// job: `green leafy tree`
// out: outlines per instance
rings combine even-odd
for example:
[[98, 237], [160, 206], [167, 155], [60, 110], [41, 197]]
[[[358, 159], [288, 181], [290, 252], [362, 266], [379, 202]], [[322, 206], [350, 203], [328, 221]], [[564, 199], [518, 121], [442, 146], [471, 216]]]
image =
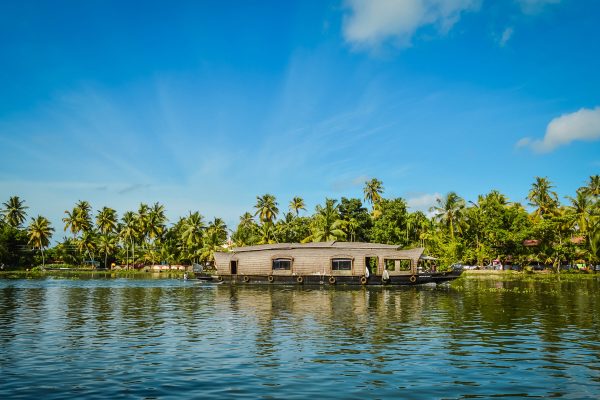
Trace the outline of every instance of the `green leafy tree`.
[[310, 218], [296, 216], [290, 212], [285, 214], [283, 218], [275, 224], [274, 241], [281, 243], [296, 243], [301, 241], [305, 238], [310, 235]]
[[370, 239], [370, 231], [372, 227], [372, 218], [367, 209], [363, 205], [360, 199], [342, 197], [339, 206], [340, 218], [345, 221], [345, 229], [347, 237], [350, 241], [368, 242]]
[[28, 247], [29, 238], [27, 230], [19, 229], [0, 221], [0, 264], [5, 264], [5, 266], [28, 266], [32, 265], [33, 259], [32, 252], [22, 250]]
[[405, 246], [408, 242], [406, 235], [408, 215], [406, 207], [406, 202], [401, 198], [396, 198], [392, 199], [383, 199], [380, 203], [380, 209], [381, 213], [380, 217], [374, 220], [371, 235], [372, 240], [379, 243], [395, 244]]

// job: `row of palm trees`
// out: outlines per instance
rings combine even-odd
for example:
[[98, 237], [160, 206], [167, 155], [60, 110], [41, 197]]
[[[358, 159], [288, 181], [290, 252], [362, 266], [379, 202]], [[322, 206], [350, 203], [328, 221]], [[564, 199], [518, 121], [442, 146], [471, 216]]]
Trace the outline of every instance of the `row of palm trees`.
[[[577, 190], [574, 197], [567, 197], [568, 204], [562, 205], [548, 178], [536, 177], [527, 196], [531, 210], [530, 214], [520, 203], [511, 202], [498, 190], [479, 196], [476, 202], [467, 202], [453, 191], [438, 199], [428, 215], [420, 211], [408, 212], [404, 199], [385, 199], [383, 183], [375, 178], [365, 182], [362, 199], [325, 199], [323, 204], [317, 205], [312, 215], [302, 217], [301, 212], [307, 209], [302, 197], [293, 197], [288, 205], [288, 211], [281, 214], [276, 197], [271, 194], [257, 196], [253, 212], [244, 212], [235, 231], [229, 231], [222, 219], [216, 218], [207, 224], [199, 212], [190, 212], [168, 228], [164, 205], [157, 203], [149, 205], [142, 203], [136, 211], [126, 211], [119, 220], [116, 210], [104, 206], [94, 214], [88, 201], [79, 201], [63, 215], [64, 231], [70, 235], [51, 250], [53, 258], [73, 263], [94, 262], [97, 257], [102, 257], [105, 265], [111, 260], [127, 266], [160, 262], [175, 263], [212, 262], [215, 251], [222, 251], [229, 247], [280, 242], [298, 242], [339, 240], [356, 241], [375, 241], [410, 246], [423, 246], [430, 253], [449, 263], [458, 259], [471, 260], [481, 265], [486, 260], [497, 257], [521, 257], [520, 261], [528, 259], [554, 263], [574, 257], [598, 260], [599, 234], [600, 181], [597, 175], [591, 177], [588, 183]], [[46, 218], [37, 215], [27, 227], [29, 244], [40, 252], [44, 264], [44, 251], [49, 245], [54, 229]], [[15, 195], [2, 205], [2, 224], [20, 229], [26, 220], [27, 205]], [[370, 210], [363, 206], [363, 201], [370, 204]]]

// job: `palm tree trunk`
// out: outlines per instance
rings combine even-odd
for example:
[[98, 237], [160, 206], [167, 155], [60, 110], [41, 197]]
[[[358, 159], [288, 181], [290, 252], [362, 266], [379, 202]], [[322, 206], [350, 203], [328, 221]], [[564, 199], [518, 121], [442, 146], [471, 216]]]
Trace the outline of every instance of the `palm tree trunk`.
[[43, 247], [40, 247], [42, 258], [43, 265], [42, 265], [44, 269], [45, 265], [45, 261], [44, 256]]
[[135, 245], [133, 239], [132, 240], [132, 259], [133, 269], [135, 269]]

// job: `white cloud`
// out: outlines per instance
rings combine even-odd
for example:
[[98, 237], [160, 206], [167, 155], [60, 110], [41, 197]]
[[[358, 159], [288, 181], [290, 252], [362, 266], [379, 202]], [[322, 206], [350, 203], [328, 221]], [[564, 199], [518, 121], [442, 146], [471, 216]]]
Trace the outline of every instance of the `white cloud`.
[[524, 14], [535, 14], [540, 12], [548, 5], [553, 4], [557, 4], [561, 2], [561, 0], [516, 0]]
[[514, 29], [511, 27], [507, 27], [503, 32], [498, 42], [501, 47], [504, 47], [508, 41], [512, 36], [514, 32]]
[[436, 204], [436, 201], [442, 197], [441, 194], [436, 192], [432, 194], [425, 194], [413, 196], [407, 199], [407, 206], [413, 211], [422, 211], [426, 213], [426, 215], [431, 216], [429, 210], [432, 206]]
[[433, 25], [443, 33], [448, 32], [459, 19], [462, 12], [478, 8], [480, 0], [347, 0], [347, 4], [352, 13], [344, 20], [344, 36], [347, 41], [359, 46], [375, 47], [388, 39], [392, 39], [400, 46], [409, 46], [412, 37], [419, 28], [423, 26]]
[[548, 124], [544, 138], [537, 140], [533, 140], [529, 138], [523, 138], [518, 141], [516, 147], [530, 147], [537, 152], [549, 152], [563, 145], [566, 145], [574, 141], [589, 141], [600, 140], [600, 106], [593, 109], [587, 109], [583, 108], [573, 113], [563, 115], [554, 119]]

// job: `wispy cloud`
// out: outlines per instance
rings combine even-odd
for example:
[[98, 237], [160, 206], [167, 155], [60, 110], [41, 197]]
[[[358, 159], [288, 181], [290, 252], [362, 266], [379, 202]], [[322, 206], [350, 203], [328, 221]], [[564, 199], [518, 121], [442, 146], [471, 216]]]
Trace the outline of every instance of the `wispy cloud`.
[[369, 48], [376, 47], [385, 41], [390, 40], [400, 47], [410, 46], [412, 38], [419, 28], [426, 26], [433, 26], [442, 34], [446, 33], [456, 24], [463, 12], [474, 10], [478, 8], [479, 0], [406, 0], [402, 1], [386, 0], [348, 0], [347, 5], [351, 12], [344, 20], [344, 34], [346, 41], [356, 46]]
[[138, 191], [144, 189], [150, 188], [151, 185], [147, 184], [131, 184], [133, 185], [128, 185], [120, 190], [119, 189], [117, 193], [121, 195], [127, 194]]
[[516, 144], [517, 147], [531, 147], [535, 152], [544, 153], [550, 152], [561, 146], [567, 145], [574, 141], [593, 141], [600, 140], [600, 106], [593, 109], [587, 109], [583, 108], [575, 112], [555, 118], [547, 125], [545, 136], [541, 139], [533, 139], [526, 137], [519, 140]]
[[417, 194], [409, 195], [406, 201], [409, 208], [413, 211], [421, 211], [427, 214], [427, 215], [431, 215], [429, 211], [431, 207], [435, 205], [437, 200], [441, 198], [441, 194], [436, 192], [437, 193], [431, 193]]
[[528, 14], [537, 14], [543, 11], [548, 5], [557, 4], [561, 2], [561, 0], [516, 0], [520, 7], [523, 13]]
[[331, 183], [331, 189], [336, 192], [344, 192], [352, 188], [357, 188], [363, 186], [367, 181], [371, 179], [371, 177], [364, 175], [357, 175], [359, 176], [338, 179]]
[[512, 27], [507, 27], [503, 32], [501, 36], [498, 41], [498, 43], [500, 47], [504, 47], [511, 38], [512, 37], [514, 32], [514, 28]]

